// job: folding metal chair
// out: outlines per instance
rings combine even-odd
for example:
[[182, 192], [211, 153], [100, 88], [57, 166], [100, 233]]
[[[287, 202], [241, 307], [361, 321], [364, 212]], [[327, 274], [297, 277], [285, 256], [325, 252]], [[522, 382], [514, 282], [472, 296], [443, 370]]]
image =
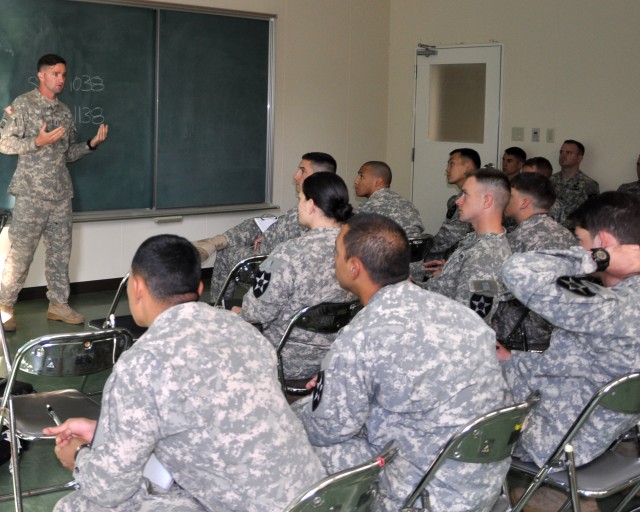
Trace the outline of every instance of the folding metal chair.
[[[73, 482], [29, 491], [23, 493], [21, 489], [18, 449], [19, 440], [31, 441], [52, 438], [42, 433], [43, 428], [55, 425], [48, 410], [50, 406], [61, 421], [74, 417], [85, 417], [98, 420], [100, 405], [82, 391], [88, 375], [111, 369], [120, 355], [132, 345], [134, 339], [127, 330], [118, 328], [95, 331], [41, 336], [26, 343], [19, 349], [13, 362], [3, 332], [0, 337], [7, 371], [7, 383], [0, 407], [0, 412], [3, 424], [8, 426], [11, 451], [13, 494], [1, 496], [0, 501], [14, 498], [16, 511], [22, 511], [22, 497], [30, 496], [68, 489], [73, 486]], [[67, 389], [15, 396], [11, 395], [19, 372], [48, 377], [83, 377], [81, 389]]]
[[368, 462], [339, 472], [329, 476], [310, 487], [288, 505], [284, 512], [333, 512], [337, 511], [350, 512], [366, 512], [371, 511], [375, 495], [374, 488], [380, 473], [385, 465], [391, 461], [398, 451], [393, 442], [386, 445], [376, 458]]
[[567, 512], [572, 506], [574, 511], [580, 511], [579, 497], [599, 499], [630, 489], [613, 512], [621, 512], [640, 489], [640, 459], [622, 455], [609, 450], [593, 461], [578, 468], [575, 467], [572, 442], [595, 410], [600, 406], [619, 413], [640, 414], [640, 373], [630, 373], [609, 382], [597, 391], [583, 409], [552, 454], [542, 467], [513, 458], [511, 468], [516, 471], [533, 476], [533, 481], [519, 500], [513, 507], [513, 512], [521, 511], [534, 493], [543, 483], [567, 492], [569, 496], [561, 510]]
[[118, 304], [121, 298], [126, 291], [129, 274], [128, 272], [121, 281], [106, 317], [90, 320], [88, 324], [91, 327], [97, 329], [106, 329], [120, 327], [128, 330], [132, 335], [135, 341], [146, 332], [146, 328], [137, 325], [132, 315], [115, 315]]
[[0, 233], [3, 230], [7, 222], [11, 215], [11, 212], [8, 210], [0, 210]]
[[422, 262], [425, 256], [431, 249], [434, 243], [433, 236], [429, 235], [425, 235], [427, 236], [409, 238], [409, 245], [411, 256], [410, 262]]
[[[427, 510], [425, 489], [441, 465], [448, 459], [460, 462], [484, 464], [501, 461], [510, 457], [513, 447], [520, 436], [526, 420], [532, 409], [540, 401], [540, 393], [536, 391], [529, 396], [524, 402], [514, 405], [501, 408], [480, 416], [466, 425], [446, 442], [426, 471], [423, 477], [405, 501], [400, 512], [415, 512]], [[419, 498], [423, 498], [423, 508], [412, 508]], [[498, 507], [509, 506], [506, 502], [499, 500]]]
[[[225, 295], [232, 284], [244, 291], [240, 294], [244, 295], [250, 288], [254, 286], [259, 269], [260, 264], [267, 258], [267, 255], [257, 255], [242, 260], [237, 263], [230, 272], [227, 277], [218, 296], [212, 305], [218, 307], [229, 309], [231, 305], [229, 300], [225, 301]], [[241, 299], [239, 305], [241, 305]]]
[[336, 333], [351, 321], [357, 312], [362, 308], [362, 304], [357, 300], [349, 302], [326, 302], [300, 309], [290, 320], [276, 348], [278, 367], [278, 378], [284, 393], [294, 395], [305, 395], [311, 391], [286, 382], [284, 374], [284, 364], [282, 352], [294, 328], [298, 328], [316, 333], [327, 334]]

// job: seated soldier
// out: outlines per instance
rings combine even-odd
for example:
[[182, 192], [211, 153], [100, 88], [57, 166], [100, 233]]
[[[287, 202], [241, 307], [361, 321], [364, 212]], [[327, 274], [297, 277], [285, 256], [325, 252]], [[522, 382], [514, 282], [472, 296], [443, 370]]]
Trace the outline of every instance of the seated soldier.
[[[461, 197], [462, 191], [448, 198], [446, 217], [443, 223], [434, 237], [434, 242], [429, 254], [425, 257], [425, 261], [446, 258], [454, 251], [461, 239], [465, 237], [472, 229], [468, 222], [460, 221], [457, 200]], [[457, 186], [461, 190], [468, 172], [480, 168], [481, 164], [480, 156], [475, 150], [468, 148], [459, 148], [450, 152], [446, 170], [447, 183]]]
[[[289, 322], [296, 312], [302, 308], [324, 302], [346, 302], [355, 298], [340, 287], [334, 272], [333, 259], [335, 240], [342, 224], [352, 213], [347, 187], [339, 176], [331, 173], [317, 173], [307, 178], [301, 185], [298, 206], [298, 216], [306, 231], [301, 237], [290, 240], [276, 247], [261, 265], [256, 284], [244, 297], [242, 308], [234, 308], [246, 321], [262, 323], [264, 335], [275, 345], [280, 341]], [[336, 336], [295, 329], [290, 336], [282, 353], [284, 364], [284, 371], [286, 379], [308, 379], [318, 371], [321, 361]]]
[[[574, 235], [567, 229], [552, 219], [547, 213], [555, 200], [555, 192], [550, 180], [541, 174], [531, 173], [522, 173], [511, 179], [511, 196], [504, 215], [514, 220], [517, 225], [516, 229], [506, 235], [513, 253], [550, 249], [567, 249], [578, 244]], [[548, 347], [551, 330], [551, 325], [535, 313], [531, 312], [516, 299], [500, 303], [490, 325], [496, 330], [498, 340], [504, 341], [508, 348], [544, 350]]]
[[[553, 175], [553, 169], [551, 164], [545, 157], [534, 157], [525, 161], [521, 171], [523, 173], [537, 173], [549, 178]], [[551, 207], [549, 208], [548, 215], [557, 222], [564, 225], [566, 220], [565, 211], [566, 209], [564, 203], [556, 195], [556, 199]]]
[[521, 172], [521, 170], [527, 158], [526, 152], [519, 147], [515, 146], [505, 149], [502, 159], [502, 170], [510, 181]]
[[618, 191], [628, 193], [640, 197], [640, 157], [639, 155], [636, 165], [636, 169], [638, 180], [630, 183], [626, 183], [619, 186]]
[[499, 302], [510, 298], [500, 278], [500, 270], [505, 260], [510, 256], [511, 252], [502, 223], [503, 212], [510, 198], [510, 188], [508, 178], [500, 171], [486, 168], [470, 172], [462, 188], [462, 195], [456, 202], [459, 208], [460, 221], [470, 223], [474, 231], [465, 237], [448, 260], [435, 260], [424, 263], [425, 272], [429, 272], [433, 275], [428, 281], [418, 284], [431, 291], [436, 292], [458, 301], [471, 308], [489, 323], [492, 316]]
[[[588, 199], [576, 211], [573, 217], [581, 246], [566, 250], [549, 250], [515, 254], [505, 264], [502, 271], [504, 282], [516, 298], [554, 325], [550, 347], [542, 354], [498, 352], [501, 357], [510, 358], [501, 367], [515, 400], [522, 400], [531, 390], [542, 390], [542, 400], [534, 409], [515, 451], [523, 459], [541, 465], [545, 462], [595, 391], [612, 379], [640, 368], [640, 317], [637, 312], [640, 298], [640, 199], [618, 192], [607, 192]], [[601, 409], [595, 412], [593, 418], [583, 426], [581, 433], [573, 442], [577, 466], [588, 463], [604, 452], [617, 437], [639, 422], [639, 417]], [[567, 497], [545, 488], [538, 493], [530, 506], [548, 510]], [[596, 273], [605, 285], [599, 286], [583, 276]], [[597, 510], [593, 503], [583, 503], [583, 510]], [[603, 419], [616, 424], [615, 428], [603, 428]]]
[[410, 201], [390, 189], [392, 174], [390, 167], [384, 162], [376, 161], [370, 161], [363, 164], [360, 168], [354, 182], [356, 196], [367, 198], [367, 201], [359, 205], [356, 209], [356, 213], [378, 213], [394, 220], [404, 229], [408, 237], [420, 237], [424, 229], [418, 210]]
[[[144, 241], [134, 256], [127, 290], [131, 311], [138, 325], [150, 327], [117, 362], [104, 388], [98, 431], [95, 421], [77, 418], [67, 420], [59, 426], [45, 429], [45, 434], [56, 436], [56, 454], [66, 468], [73, 468], [77, 490], [60, 499], [55, 511], [82, 512], [160, 510], [175, 511], [232, 510], [279, 512], [311, 483], [321, 478], [325, 473], [307, 440], [303, 429], [282, 395], [275, 373], [276, 360], [273, 348], [257, 330], [231, 313], [197, 301], [202, 290], [199, 255], [189, 241], [173, 235], [159, 235]], [[142, 474], [151, 453], [170, 472], [175, 483], [166, 491], [152, 485]]]
[[[253, 218], [248, 219], [228, 230], [224, 234], [194, 242], [203, 263], [212, 255], [216, 255], [212, 276], [210, 293], [212, 301], [216, 300], [224, 282], [227, 276], [236, 263], [255, 254], [268, 254], [279, 244], [287, 240], [299, 237], [306, 229], [299, 223], [297, 207], [293, 207], [279, 217], [263, 234]], [[316, 172], [327, 172], [336, 173], [337, 164], [333, 156], [320, 152], [313, 152], [304, 154], [298, 168], [293, 177], [298, 194], [301, 183], [309, 176]]]
[[[357, 214], [344, 225], [336, 242], [335, 271], [342, 286], [356, 294], [365, 306], [340, 333], [322, 363], [322, 371], [308, 386], [315, 385], [314, 394], [293, 404], [317, 453], [330, 473], [364, 462], [378, 452], [388, 441], [395, 440], [400, 452], [384, 471], [374, 510], [397, 512], [445, 442], [464, 424], [479, 415], [504, 405], [506, 388], [495, 356], [494, 333], [476, 314], [454, 301], [423, 290], [408, 281], [410, 256], [407, 238], [402, 228], [390, 219], [377, 214]], [[506, 474], [510, 463], [474, 464], [447, 460], [439, 470], [438, 477], [427, 486], [431, 508], [434, 512], [458, 510], [489, 510], [500, 492], [502, 476]]]

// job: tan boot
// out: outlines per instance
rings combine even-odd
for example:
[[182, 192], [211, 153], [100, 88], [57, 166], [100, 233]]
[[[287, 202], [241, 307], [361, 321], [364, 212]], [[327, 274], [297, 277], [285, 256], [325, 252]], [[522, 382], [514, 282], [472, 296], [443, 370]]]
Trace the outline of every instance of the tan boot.
[[61, 321], [70, 324], [83, 324], [85, 321], [85, 317], [73, 309], [66, 303], [56, 303], [50, 302], [47, 315], [47, 319]]
[[2, 324], [5, 331], [9, 332], [10, 331], [16, 331], [16, 327], [17, 328], [14, 316], [14, 310], [13, 306], [0, 306], [0, 315], [2, 320]]
[[210, 238], [197, 241], [192, 243], [197, 249], [203, 263], [216, 251], [224, 249], [228, 246], [228, 242], [226, 238], [222, 235], [217, 235], [217, 236]]
[[[523, 508], [523, 512], [557, 512], [562, 506], [568, 498], [567, 494], [561, 491], [550, 487], [542, 486], [537, 489]], [[595, 499], [585, 498], [579, 498], [579, 503], [581, 512], [601, 512]], [[512, 503], [515, 505], [520, 498], [525, 493], [525, 488], [514, 488], [511, 492]]]

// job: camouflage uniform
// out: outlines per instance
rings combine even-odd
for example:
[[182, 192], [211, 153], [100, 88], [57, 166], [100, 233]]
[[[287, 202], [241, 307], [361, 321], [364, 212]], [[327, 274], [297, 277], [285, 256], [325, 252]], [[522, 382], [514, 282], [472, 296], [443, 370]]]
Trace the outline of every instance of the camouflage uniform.
[[[87, 155], [91, 151], [86, 142], [75, 143], [76, 129], [72, 114], [67, 106], [57, 99], [48, 101], [37, 89], [18, 97], [11, 106], [6, 108], [0, 126], [0, 153], [18, 154], [18, 164], [8, 190], [16, 199], [9, 235], [11, 245], [4, 267], [0, 292], [0, 305], [11, 306], [17, 301], [18, 294], [22, 288], [39, 241], [43, 236], [46, 249], [45, 272], [48, 287], [47, 296], [51, 302], [66, 303], [69, 296], [69, 280], [68, 271], [71, 252], [72, 222], [71, 200], [73, 196], [72, 182], [66, 164]], [[60, 126], [65, 127], [65, 135], [53, 144], [38, 147], [34, 144], [44, 121], [49, 131]]]
[[[352, 295], [341, 288], [335, 275], [334, 261], [335, 243], [340, 228], [322, 228], [310, 230], [305, 234], [278, 246], [260, 266], [261, 272], [257, 277], [257, 282], [253, 290], [248, 292], [243, 299], [242, 317], [249, 321], [262, 323], [265, 335], [274, 345], [278, 344], [292, 316], [301, 308], [327, 301], [344, 302], [354, 299]], [[291, 334], [283, 352], [285, 376], [289, 379], [300, 379], [310, 377], [317, 373], [322, 359], [336, 336], [295, 329]]]
[[498, 302], [511, 299], [500, 278], [500, 270], [504, 262], [512, 254], [505, 233], [491, 233], [479, 235], [474, 232], [468, 234], [459, 244], [456, 250], [446, 263], [440, 275], [420, 284], [427, 289], [441, 294], [458, 301], [474, 310], [488, 323], [496, 309]]
[[630, 194], [640, 198], [640, 180], [629, 183], [623, 184], [619, 186], [618, 191]]
[[592, 179], [579, 170], [575, 176], [568, 180], [564, 180], [562, 176], [562, 172], [558, 172], [552, 175], [550, 179], [555, 189], [557, 200], [561, 202], [564, 207], [564, 212], [565, 218], [563, 224], [568, 227], [571, 227], [568, 218], [587, 198], [599, 194], [599, 186], [598, 182]]
[[254, 242], [259, 236], [264, 235], [264, 239], [259, 247], [257, 254], [268, 254], [278, 245], [290, 239], [300, 237], [308, 229], [299, 224], [297, 206], [292, 208], [282, 215], [262, 234], [253, 218], [244, 221], [224, 233], [228, 241], [228, 247], [217, 252], [216, 259], [213, 269], [210, 290], [212, 301], [216, 299], [227, 276], [236, 263], [255, 254], [254, 247]]
[[[388, 441], [396, 440], [400, 452], [384, 470], [375, 510], [397, 511], [444, 443], [464, 424], [479, 415], [505, 405], [506, 387], [495, 356], [494, 334], [475, 314], [453, 301], [423, 290], [407, 281], [384, 287], [374, 294], [367, 306], [342, 330], [322, 364], [324, 379], [321, 392], [314, 393], [313, 399], [296, 402], [294, 406], [320, 459], [330, 473], [361, 463], [375, 455]], [[500, 492], [501, 480], [509, 468], [509, 461], [485, 465], [449, 461], [443, 465], [427, 488], [432, 511], [488, 511]]]
[[[55, 510], [72, 512], [156, 510], [170, 511], [185, 510], [279, 512], [311, 483], [322, 478], [325, 473], [307, 440], [301, 425], [289, 408], [277, 382], [274, 349], [255, 329], [232, 313], [201, 303], [192, 302], [175, 306], [159, 315], [150, 328], [118, 361], [104, 388], [100, 421], [101, 438], [92, 449], [79, 451], [74, 478], [81, 488], [62, 499]], [[153, 494], [142, 476], [143, 467], [152, 451], [171, 473], [176, 483], [169, 494]]]
[[[637, 313], [640, 300], [640, 276], [628, 277], [613, 287], [605, 288], [577, 277], [594, 272], [596, 268], [590, 253], [577, 246], [569, 250], [531, 252], [513, 255], [505, 264], [502, 273], [505, 284], [520, 301], [554, 325], [550, 348], [542, 354], [513, 353], [512, 359], [503, 364], [502, 370], [516, 400], [520, 400], [538, 388], [542, 393], [542, 400], [534, 409], [515, 453], [525, 460], [531, 460], [540, 465], [545, 462], [586, 403], [597, 389], [613, 378], [640, 368], [640, 318]], [[638, 422], [639, 418], [600, 408], [573, 442], [577, 465], [585, 464], [604, 452], [617, 437]], [[614, 419], [619, 427], [605, 429], [603, 423], [605, 419]]]
[[432, 249], [425, 259], [425, 261], [443, 258], [446, 252], [455, 247], [472, 229], [470, 224], [459, 220], [459, 209], [455, 202], [462, 196], [461, 192], [456, 195], [450, 197], [447, 202], [447, 211], [445, 220], [434, 237], [434, 243]]
[[[566, 249], [579, 244], [573, 234], [546, 214], [535, 214], [519, 224], [513, 232], [506, 234], [513, 253], [519, 253], [538, 250], [553, 249]], [[490, 324], [496, 332], [499, 340], [504, 341], [527, 309], [516, 298], [499, 304]], [[548, 348], [552, 326], [537, 314], [530, 311], [521, 324], [520, 335], [525, 336], [529, 347], [538, 350]], [[525, 348], [520, 346], [512, 348]]]
[[388, 188], [384, 188], [376, 191], [369, 197], [367, 201], [358, 206], [355, 213], [377, 213], [392, 219], [404, 229], [408, 237], [421, 237], [424, 227], [417, 209], [412, 203], [397, 193]]

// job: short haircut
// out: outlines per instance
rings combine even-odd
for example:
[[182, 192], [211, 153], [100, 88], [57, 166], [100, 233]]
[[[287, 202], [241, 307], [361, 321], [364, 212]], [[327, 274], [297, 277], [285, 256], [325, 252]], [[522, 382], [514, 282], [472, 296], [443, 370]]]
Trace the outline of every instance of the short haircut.
[[315, 205], [321, 209], [327, 217], [342, 223], [352, 216], [353, 210], [349, 200], [349, 194], [347, 186], [341, 177], [336, 174], [324, 172], [316, 172], [304, 180], [302, 184], [302, 191], [306, 199], [312, 199]]
[[66, 63], [65, 59], [58, 55], [54, 54], [46, 54], [41, 57], [38, 61], [37, 66], [37, 72], [41, 71], [45, 67], [54, 66], [57, 64], [64, 64], [66, 67]]
[[526, 152], [522, 149], [519, 147], [517, 147], [513, 146], [515, 147], [510, 147], [504, 150], [504, 153], [508, 155], [513, 156], [519, 161], [522, 163], [524, 163], [527, 157]]
[[572, 139], [568, 139], [563, 142], [563, 144], [569, 144], [574, 145], [576, 146], [578, 150], [578, 154], [583, 155], [585, 154], [585, 149], [584, 145], [580, 142]]
[[376, 177], [382, 178], [384, 184], [387, 189], [390, 185], [392, 180], [392, 172], [388, 164], [384, 162], [380, 161], [369, 161], [362, 165], [371, 168], [371, 173]]
[[[164, 234], [151, 237], [142, 243], [134, 255], [131, 267], [132, 274], [140, 276], [144, 279], [151, 294], [158, 300], [179, 303], [197, 300], [199, 284], [201, 280], [201, 261], [196, 249], [187, 239], [174, 235]], [[191, 295], [195, 294], [195, 298]]]
[[482, 186], [489, 189], [493, 192], [493, 199], [497, 209], [504, 211], [509, 201], [510, 197], [511, 189], [509, 180], [503, 172], [492, 167], [486, 167], [479, 169], [473, 170], [466, 173], [467, 178], [471, 177], [475, 177], [478, 183]]
[[612, 234], [622, 244], [640, 244], [640, 199], [635, 196], [623, 192], [609, 191], [589, 198], [571, 214], [570, 218], [576, 226], [586, 230], [593, 238], [601, 231], [606, 231]]
[[407, 280], [409, 276], [410, 252], [407, 235], [401, 226], [387, 217], [373, 213], [361, 213], [355, 215], [345, 223], [349, 228], [343, 239], [345, 247], [345, 258], [356, 257], [360, 259], [373, 282], [381, 286], [392, 284]]
[[469, 161], [473, 162], [475, 170], [481, 168], [481, 160], [479, 154], [474, 150], [470, 148], [459, 148], [455, 149], [449, 153], [449, 156], [453, 156], [454, 154], [458, 153], [463, 161]]
[[553, 168], [550, 162], [546, 158], [542, 157], [535, 157], [528, 159], [524, 162], [523, 166], [528, 166], [536, 168], [536, 172], [548, 178], [550, 178], [553, 172]]
[[314, 172], [326, 172], [337, 173], [337, 163], [335, 159], [330, 155], [326, 153], [320, 152], [308, 152], [310, 153], [305, 153], [302, 157], [303, 160], [307, 160], [311, 162]]
[[556, 195], [554, 187], [549, 178], [539, 173], [522, 173], [515, 176], [511, 181], [511, 188], [517, 190], [521, 193], [530, 197], [535, 208], [548, 211], [554, 203], [556, 199]]

